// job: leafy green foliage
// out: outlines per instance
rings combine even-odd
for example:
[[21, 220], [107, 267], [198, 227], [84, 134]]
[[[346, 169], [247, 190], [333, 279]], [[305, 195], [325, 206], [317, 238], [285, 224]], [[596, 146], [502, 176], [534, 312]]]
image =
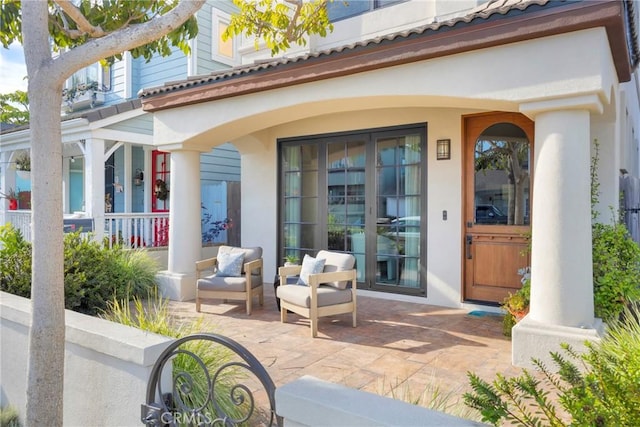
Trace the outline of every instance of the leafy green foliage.
[[14, 294], [29, 297], [31, 285], [31, 244], [24, 239], [20, 231], [15, 229], [9, 224], [0, 225], [0, 290]]
[[587, 353], [579, 354], [567, 345], [563, 345], [563, 353], [550, 352], [555, 368], [551, 370], [538, 360], [532, 360], [541, 374], [541, 380], [525, 369], [519, 377], [507, 378], [499, 374], [491, 384], [472, 373], [468, 373], [472, 391], [463, 395], [464, 402], [481, 413], [483, 421], [496, 425], [506, 422], [527, 426], [640, 426], [640, 325], [638, 321], [639, 305], [635, 304], [625, 309], [621, 319], [612, 321], [607, 335], [600, 342], [587, 342]]
[[[129, 251], [118, 247], [110, 249], [90, 240], [81, 237], [79, 233], [68, 233], [64, 240], [64, 271], [65, 307], [72, 310], [90, 314], [94, 314], [106, 308], [107, 301], [114, 297], [127, 299], [137, 295], [145, 295], [155, 287], [155, 276], [159, 268], [153, 259], [143, 251]], [[23, 239], [19, 231], [8, 224], [0, 227], [0, 290], [29, 298], [31, 293], [31, 244]]]
[[0, 0], [0, 42], [6, 49], [15, 41], [22, 42], [22, 23], [20, 9], [21, 4], [19, 0]]
[[626, 304], [640, 298], [640, 247], [631, 239], [627, 230], [623, 224], [617, 222], [613, 224], [593, 224], [592, 231], [593, 259], [594, 302], [596, 315], [606, 320], [617, 317], [623, 310]]
[[4, 94], [0, 94], [0, 122], [18, 125], [28, 124], [29, 120], [29, 110], [27, 92], [21, 91], [18, 90], [12, 93]]
[[[85, 25], [81, 25], [55, 2], [50, 2], [49, 13], [49, 33], [52, 40], [52, 48], [57, 53], [84, 44], [89, 40], [102, 37], [126, 27], [130, 27], [147, 22], [158, 16], [168, 14], [178, 3], [173, 0], [118, 1], [112, 0], [97, 1], [91, 0], [80, 0], [69, 3], [68, 7], [83, 16], [82, 20]], [[196, 18], [192, 17], [166, 36], [129, 51], [134, 58], [143, 57], [149, 62], [155, 53], [167, 57], [171, 52], [173, 46], [181, 50], [186, 54], [190, 53], [188, 41], [197, 35], [198, 28]], [[5, 48], [15, 41], [22, 42], [22, 21], [20, 0], [0, 0], [0, 41]], [[106, 64], [122, 58], [122, 52], [111, 58], [105, 59]]]
[[[606, 320], [618, 317], [629, 302], [640, 299], [640, 248], [631, 238], [625, 226], [616, 220], [615, 215], [613, 224], [592, 223], [592, 248], [593, 270], [594, 300], [595, 315]], [[594, 153], [592, 157], [590, 166], [591, 184], [591, 201], [592, 221], [596, 220], [598, 216], [596, 207], [599, 202], [599, 182], [597, 173], [599, 160], [599, 142], [594, 140]]]
[[312, 0], [308, 1], [296, 0], [287, 0], [283, 2], [276, 0], [233, 0], [240, 13], [232, 15], [230, 23], [223, 35], [223, 40], [242, 33], [249, 37], [255, 36], [255, 48], [257, 49], [262, 38], [273, 55], [289, 48], [293, 42], [303, 46], [307, 43], [305, 36], [317, 34], [323, 37], [333, 30], [333, 26], [329, 20], [326, 8], [327, 0]]

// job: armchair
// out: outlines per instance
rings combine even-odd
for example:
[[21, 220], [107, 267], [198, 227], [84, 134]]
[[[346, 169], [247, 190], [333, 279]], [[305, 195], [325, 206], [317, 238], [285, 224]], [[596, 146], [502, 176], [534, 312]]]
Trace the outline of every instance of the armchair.
[[349, 254], [320, 250], [317, 255], [317, 259], [325, 259], [324, 270], [320, 273], [308, 275], [308, 285], [287, 284], [287, 276], [300, 275], [303, 265], [279, 267], [280, 285], [277, 290], [277, 296], [280, 300], [281, 323], [286, 322], [287, 309], [309, 319], [312, 337], [316, 337], [318, 329], [318, 319], [322, 317], [346, 313], [352, 313], [352, 325], [356, 328], [356, 280], [355, 257]]
[[264, 304], [262, 247], [243, 248], [224, 246], [220, 246], [216, 257], [211, 258], [196, 262], [196, 311], [201, 312], [201, 300], [207, 298], [214, 298], [246, 301], [246, 308], [247, 316], [251, 314], [253, 297], [258, 296], [260, 306]]

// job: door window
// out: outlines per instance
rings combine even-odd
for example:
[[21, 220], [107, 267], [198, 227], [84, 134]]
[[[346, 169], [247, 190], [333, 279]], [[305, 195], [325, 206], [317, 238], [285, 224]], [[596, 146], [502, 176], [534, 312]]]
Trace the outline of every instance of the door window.
[[478, 138], [475, 145], [475, 189], [474, 200], [475, 224], [482, 225], [528, 225], [530, 221], [530, 144], [524, 131], [519, 127], [510, 123], [498, 123], [487, 128]]

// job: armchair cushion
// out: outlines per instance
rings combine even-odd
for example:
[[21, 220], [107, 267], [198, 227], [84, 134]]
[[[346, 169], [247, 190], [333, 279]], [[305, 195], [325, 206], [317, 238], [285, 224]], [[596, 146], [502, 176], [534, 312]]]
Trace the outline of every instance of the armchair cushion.
[[[277, 296], [283, 300], [284, 300], [299, 306], [309, 308], [310, 306], [311, 294], [308, 287], [295, 285], [284, 285], [277, 288]], [[352, 298], [352, 294], [351, 290], [342, 290], [329, 286], [319, 286], [317, 290], [318, 303], [318, 307], [328, 306], [351, 302]]]
[[217, 271], [216, 276], [223, 277], [240, 277], [242, 272], [245, 254], [244, 252], [238, 252], [234, 253], [230, 252], [226, 252], [218, 254], [217, 259]]
[[[247, 281], [245, 277], [229, 277], [214, 275], [203, 278], [197, 280], [197, 287], [199, 290], [212, 291], [216, 291], [246, 292], [246, 285]], [[252, 288], [262, 286], [262, 282], [256, 281], [252, 281]]]
[[[317, 253], [317, 258], [323, 258], [326, 260], [323, 272], [332, 272], [350, 270], [354, 268], [355, 262], [355, 257], [350, 254], [322, 250]], [[349, 284], [349, 281], [340, 281], [338, 282], [329, 282], [328, 285], [338, 289], [346, 289]]]
[[323, 272], [325, 265], [326, 259], [318, 257], [319, 258], [314, 258], [310, 256], [305, 254], [303, 261], [302, 266], [297, 284], [300, 285], [308, 285], [309, 274], [315, 274]]

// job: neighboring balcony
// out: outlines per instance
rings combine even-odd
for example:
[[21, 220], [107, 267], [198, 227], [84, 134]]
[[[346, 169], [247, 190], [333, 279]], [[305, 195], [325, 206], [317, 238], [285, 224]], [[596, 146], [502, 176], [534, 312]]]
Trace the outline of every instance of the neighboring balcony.
[[99, 89], [97, 82], [94, 82], [86, 84], [82, 84], [63, 90], [62, 112], [68, 113], [89, 108], [93, 108], [104, 104], [106, 95], [105, 92]]

